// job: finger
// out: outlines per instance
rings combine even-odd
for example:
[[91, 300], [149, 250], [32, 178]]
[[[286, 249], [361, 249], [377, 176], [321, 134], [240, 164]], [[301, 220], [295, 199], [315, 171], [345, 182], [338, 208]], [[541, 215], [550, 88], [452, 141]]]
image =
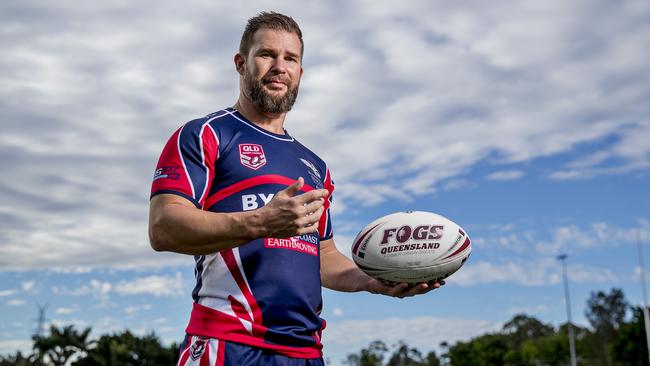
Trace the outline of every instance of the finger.
[[320, 200], [314, 201], [304, 206], [305, 211], [305, 215], [309, 215], [313, 214], [318, 210], [324, 205], [324, 201], [325, 200], [321, 199]]
[[297, 220], [296, 219], [295, 223], [299, 228], [304, 227], [308, 227], [318, 223], [324, 211], [324, 207], [322, 206], [315, 211], [310, 214], [306, 214]]
[[312, 190], [296, 197], [299, 203], [303, 204], [306, 203], [310, 203], [321, 199], [325, 199], [329, 193], [326, 189], [319, 189], [317, 190]]
[[407, 283], [399, 283], [392, 288], [388, 294], [388, 295], [401, 298], [405, 297], [405, 292], [406, 292], [410, 285]]
[[315, 223], [304, 226], [297, 229], [296, 234], [298, 236], [306, 234], [310, 234], [313, 233], [318, 232], [318, 222], [315, 222]]
[[402, 292], [401, 297], [410, 297], [430, 291], [433, 288], [431, 288], [425, 283], [421, 283], [423, 284], [418, 284], [408, 287]]
[[440, 280], [436, 281], [437, 280], [433, 280], [428, 282], [429, 287], [438, 288], [442, 287], [446, 283], [444, 280]]
[[285, 192], [289, 197], [293, 197], [296, 193], [302, 189], [304, 185], [304, 179], [300, 176], [294, 183], [283, 190], [280, 192]]
[[439, 282], [433, 281], [431, 281], [427, 283], [421, 283], [416, 286], [408, 292], [414, 294], [410, 296], [424, 294], [441, 287], [444, 282], [444, 280], [442, 284]]

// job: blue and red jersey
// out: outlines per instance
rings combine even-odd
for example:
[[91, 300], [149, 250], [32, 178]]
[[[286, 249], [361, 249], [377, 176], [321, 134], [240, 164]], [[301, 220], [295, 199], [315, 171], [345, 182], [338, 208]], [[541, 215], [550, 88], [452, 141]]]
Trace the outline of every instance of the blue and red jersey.
[[234, 109], [229, 108], [186, 123], [174, 133], [164, 148], [156, 168], [151, 196], [168, 192], [185, 197], [201, 209], [214, 212], [237, 212], [257, 209], [270, 201], [274, 194], [294, 183], [298, 177], [304, 177], [305, 185], [299, 194], [315, 189], [325, 188], [331, 193], [325, 202], [325, 212], [320, 219], [318, 232], [291, 238], [260, 238], [235, 248], [195, 257], [196, 286], [193, 291], [194, 304], [187, 330], [188, 334], [226, 340], [272, 350], [291, 357], [314, 358], [322, 356], [320, 336], [326, 322], [319, 316], [322, 307], [319, 252], [320, 241], [333, 237], [329, 208], [334, 185], [325, 162], [288, 134], [274, 134], [255, 125]]

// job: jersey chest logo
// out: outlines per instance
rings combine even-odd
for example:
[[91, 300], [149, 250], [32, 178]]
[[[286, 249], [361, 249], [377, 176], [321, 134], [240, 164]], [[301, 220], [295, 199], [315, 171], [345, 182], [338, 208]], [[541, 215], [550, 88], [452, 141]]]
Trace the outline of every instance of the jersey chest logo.
[[251, 169], [256, 170], [260, 168], [266, 164], [266, 159], [264, 151], [261, 145], [257, 144], [239, 144], [239, 149], [240, 161], [242, 165]]

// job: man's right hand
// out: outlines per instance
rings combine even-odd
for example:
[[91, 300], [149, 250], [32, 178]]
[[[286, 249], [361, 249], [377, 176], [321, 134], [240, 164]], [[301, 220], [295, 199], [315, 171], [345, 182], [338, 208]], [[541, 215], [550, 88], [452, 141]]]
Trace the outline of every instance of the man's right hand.
[[301, 176], [295, 183], [274, 195], [273, 199], [267, 204], [259, 210], [264, 228], [267, 237], [283, 238], [302, 235], [318, 231], [318, 224], [324, 211], [324, 203], [326, 198], [329, 193], [326, 189], [315, 189], [299, 195], [295, 195], [304, 187], [304, 180]]

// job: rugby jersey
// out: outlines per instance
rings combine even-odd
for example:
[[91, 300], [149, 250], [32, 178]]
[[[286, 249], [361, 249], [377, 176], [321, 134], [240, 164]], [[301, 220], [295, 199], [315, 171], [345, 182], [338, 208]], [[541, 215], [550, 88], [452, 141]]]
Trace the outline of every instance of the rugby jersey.
[[196, 284], [192, 293], [194, 301], [190, 320], [186, 330], [188, 334], [217, 338], [273, 350], [284, 355], [301, 358], [314, 358], [322, 356], [321, 332], [326, 322], [319, 316], [322, 306], [319, 251], [320, 241], [333, 237], [329, 208], [334, 185], [325, 162], [287, 133], [277, 134], [264, 130], [248, 120], [235, 109], [229, 108], [186, 123], [173, 134], [164, 148], [157, 165], [152, 185], [151, 197], [163, 193], [172, 193], [186, 198], [200, 209], [216, 212], [237, 212], [257, 209], [269, 202], [274, 194], [294, 183], [298, 177], [303, 177], [305, 182], [301, 194], [310, 190], [325, 188], [330, 192], [325, 202], [325, 211], [320, 219], [318, 232], [290, 238], [260, 238], [235, 248], [195, 257]]

